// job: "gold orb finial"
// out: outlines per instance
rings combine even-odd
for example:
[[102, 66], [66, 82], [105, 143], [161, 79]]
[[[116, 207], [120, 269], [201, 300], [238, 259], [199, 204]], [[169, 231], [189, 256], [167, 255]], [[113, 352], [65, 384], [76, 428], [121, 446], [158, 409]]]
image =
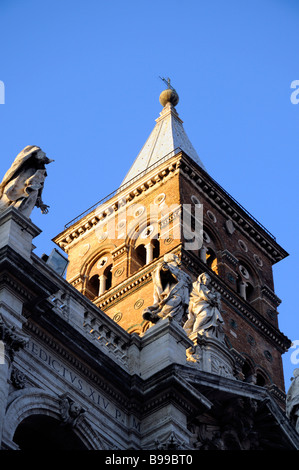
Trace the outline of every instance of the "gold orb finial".
[[165, 107], [167, 103], [171, 103], [174, 107], [175, 106], [177, 105], [179, 101], [179, 97], [176, 91], [170, 84], [170, 79], [165, 80], [165, 79], [160, 77], [168, 86], [168, 88], [163, 91], [160, 95], [159, 100], [162, 106]]

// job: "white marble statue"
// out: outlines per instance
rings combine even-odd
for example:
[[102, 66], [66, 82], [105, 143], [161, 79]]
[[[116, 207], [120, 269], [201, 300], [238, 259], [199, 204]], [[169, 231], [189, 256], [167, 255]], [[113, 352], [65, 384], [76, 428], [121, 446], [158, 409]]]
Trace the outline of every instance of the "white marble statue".
[[27, 146], [18, 154], [9, 170], [6, 173], [0, 185], [0, 212], [12, 206], [18, 209], [24, 216], [29, 217], [35, 205], [40, 208], [42, 213], [48, 213], [48, 207], [41, 199], [45, 179], [47, 175], [45, 165], [53, 161], [46, 157], [46, 155], [38, 146]]
[[194, 332], [198, 332], [200, 334], [205, 334], [211, 337], [215, 337], [222, 340], [224, 338], [222, 326], [224, 322], [221, 313], [221, 296], [214, 288], [210, 287], [211, 277], [206, 273], [199, 275], [197, 281], [193, 282], [193, 287], [190, 298], [187, 320], [183, 327], [188, 335]]
[[190, 276], [182, 270], [180, 266], [181, 264], [180, 259], [175, 254], [166, 254], [164, 257], [163, 262], [159, 263], [152, 275], [154, 286], [154, 304], [143, 311], [143, 318], [152, 322], [155, 323], [159, 320], [168, 317], [174, 318], [177, 322], [181, 323], [183, 317], [186, 312], [189, 301], [189, 297], [192, 286], [192, 282]]
[[294, 369], [294, 377], [291, 379], [292, 381], [286, 397], [286, 414], [290, 421], [295, 427], [297, 432], [299, 433], [299, 368]]

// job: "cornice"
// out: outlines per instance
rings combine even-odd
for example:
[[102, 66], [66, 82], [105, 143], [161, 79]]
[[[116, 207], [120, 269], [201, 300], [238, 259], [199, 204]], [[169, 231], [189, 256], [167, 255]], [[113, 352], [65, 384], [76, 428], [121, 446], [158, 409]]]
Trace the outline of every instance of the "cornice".
[[1, 286], [5, 285], [13, 290], [14, 294], [17, 293], [20, 295], [21, 299], [30, 302], [33, 298], [30, 292], [26, 289], [19, 282], [18, 283], [16, 278], [12, 277], [8, 272], [2, 272], [0, 275], [0, 284]]
[[[108, 368], [104, 366], [102, 359], [104, 358], [106, 362], [110, 360], [103, 352], [101, 357], [101, 352], [97, 348], [92, 360], [88, 352], [93, 347], [92, 343], [84, 338], [81, 334], [81, 351], [82, 353], [83, 343], [86, 342], [86, 348], [84, 348], [84, 353], [87, 357], [85, 358], [89, 365], [80, 360], [76, 352], [72, 351], [72, 340], [68, 340], [67, 343], [69, 345], [70, 349], [65, 348], [61, 342], [47, 332], [37, 324], [29, 320], [24, 326], [24, 331], [32, 337], [38, 339], [41, 343], [49, 348], [63, 359], [67, 363], [71, 366], [87, 379], [98, 386], [100, 390], [105, 391], [111, 398], [115, 400], [121, 405], [127, 407], [129, 406], [129, 399], [127, 398], [125, 393], [120, 393], [117, 391], [118, 385], [112, 386], [107, 380]], [[115, 376], [111, 372], [114, 367], [116, 376], [115, 377], [123, 376], [125, 373], [128, 379], [123, 382], [123, 390], [129, 386], [130, 380], [130, 376], [125, 372], [115, 363], [113, 367], [109, 366], [109, 377]], [[76, 350], [75, 337], [73, 340], [73, 349]]]
[[166, 179], [173, 177], [179, 170], [180, 164], [179, 160], [182, 152], [179, 153], [161, 164], [135, 181], [130, 186], [126, 186], [123, 190], [115, 191], [109, 199], [76, 222], [52, 239], [59, 247], [65, 251], [89, 234], [90, 230], [95, 229], [98, 224], [108, 222], [111, 216], [115, 217], [118, 211], [132, 203], [137, 202], [152, 191]]
[[276, 295], [272, 289], [266, 285], [263, 285], [261, 288], [262, 294], [264, 294], [276, 307], [280, 305], [281, 301], [281, 299]]
[[53, 241], [65, 251], [72, 245], [81, 239], [93, 228], [101, 222], [108, 219], [111, 215], [115, 216], [119, 208], [134, 201], [154, 189], [156, 185], [162, 182], [167, 178], [172, 177], [176, 174], [180, 173], [191, 182], [218, 211], [228, 218], [232, 220], [239, 230], [268, 256], [273, 264], [288, 256], [288, 253], [278, 244], [273, 236], [231, 196], [206, 172], [182, 151], [178, 151], [178, 153], [165, 161], [162, 160], [160, 164], [157, 164], [153, 170], [135, 179], [132, 184], [114, 192], [109, 199], [73, 224], [54, 238]]
[[[3, 282], [8, 283], [20, 293], [24, 299], [30, 301], [36, 296], [45, 297], [49, 295], [57, 290], [57, 286], [55, 282], [47, 276], [40, 272], [35, 265], [35, 263], [31, 263], [9, 246], [5, 246], [0, 249], [0, 268]], [[34, 255], [32, 253], [32, 260]]]
[[278, 243], [273, 236], [257, 221], [235, 200], [206, 172], [192, 161], [186, 154], [182, 154], [180, 169], [181, 173], [200, 191], [220, 213], [231, 219], [241, 232], [265, 253], [274, 264], [289, 255]]
[[187, 414], [191, 416], [194, 412], [198, 413], [201, 411], [208, 410], [213, 406], [210, 400], [198, 390], [194, 387], [178, 373], [176, 364], [172, 364], [150, 377], [144, 382], [143, 393], [144, 402], [142, 407], [142, 411], [144, 415], [152, 413], [155, 409], [159, 408], [167, 402], [173, 402]]

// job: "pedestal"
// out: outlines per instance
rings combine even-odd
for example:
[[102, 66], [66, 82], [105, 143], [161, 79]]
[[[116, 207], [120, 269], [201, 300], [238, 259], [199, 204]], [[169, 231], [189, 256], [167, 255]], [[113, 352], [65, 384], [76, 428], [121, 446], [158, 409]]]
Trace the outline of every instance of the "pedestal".
[[18, 253], [29, 261], [31, 262], [32, 243], [32, 239], [41, 233], [41, 230], [28, 218], [24, 216], [16, 209], [12, 207], [0, 213], [0, 249], [5, 246], [9, 246]]
[[142, 338], [142, 348], [140, 354], [140, 374], [142, 378], [146, 379], [155, 373], [171, 364], [186, 364], [186, 350], [194, 344], [192, 342], [187, 336], [182, 327], [174, 320], [170, 317], [159, 320], [156, 324], [148, 329]]
[[189, 350], [188, 359], [191, 363], [195, 364], [200, 370], [229, 378], [234, 378], [235, 361], [233, 356], [223, 341], [216, 338], [200, 334], [195, 332], [189, 336], [193, 343], [193, 347]]
[[[141, 339], [140, 364], [140, 374], [143, 379], [147, 379], [172, 364], [182, 364], [186, 365], [186, 349], [190, 348], [193, 344], [181, 326], [171, 316], [158, 321], [155, 325], [149, 328]], [[163, 399], [160, 396], [160, 405], [143, 419], [142, 426], [144, 430], [142, 442], [142, 447], [146, 449], [163, 449], [178, 448], [184, 448], [188, 447], [190, 438], [190, 433], [187, 429], [187, 415], [181, 408], [176, 401], [166, 397], [167, 393]]]

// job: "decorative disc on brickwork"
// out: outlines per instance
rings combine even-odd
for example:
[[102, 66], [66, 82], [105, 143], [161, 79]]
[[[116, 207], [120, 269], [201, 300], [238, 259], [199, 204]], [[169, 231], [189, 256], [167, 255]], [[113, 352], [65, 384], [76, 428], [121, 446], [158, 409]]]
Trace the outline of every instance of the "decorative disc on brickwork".
[[134, 309], [140, 309], [143, 305], [144, 304], [144, 300], [142, 299], [140, 299], [136, 301], [134, 305]]
[[124, 267], [120, 268], [119, 268], [115, 271], [114, 276], [117, 277], [121, 276], [121, 275], [124, 271]]
[[197, 196], [193, 195], [191, 195], [191, 200], [195, 205], [199, 205], [201, 204], [199, 198], [198, 200]]
[[134, 213], [134, 217], [137, 218], [141, 216], [144, 212], [145, 211], [145, 207], [144, 206], [141, 206], [137, 207]]
[[210, 220], [214, 222], [215, 223], [217, 222], [217, 218], [216, 217], [212, 211], [208, 210], [207, 213], [208, 216]]
[[108, 236], [107, 232], [103, 232], [99, 235], [98, 236], [98, 242], [101, 243], [106, 240]]
[[239, 270], [242, 275], [245, 279], [249, 279], [250, 276], [248, 271], [244, 266], [240, 264], [239, 266]]
[[123, 219], [122, 220], [118, 222], [117, 227], [116, 225], [117, 230], [122, 230], [126, 225], [126, 221], [127, 220]]
[[238, 243], [241, 249], [246, 252], [248, 251], [248, 248], [246, 244], [243, 240], [240, 239], [239, 241], [238, 239]]
[[122, 313], [120, 312], [119, 312], [115, 314], [113, 318], [113, 319], [115, 322], [119, 322], [120, 321], [122, 317]]
[[259, 267], [262, 267], [263, 266], [263, 262], [262, 260], [258, 255], [254, 254], [253, 257], [256, 263]]
[[164, 193], [159, 194], [155, 199], [154, 202], [155, 205], [159, 205], [160, 204], [165, 200], [166, 196]]
[[140, 236], [143, 239], [147, 238], [153, 233], [154, 229], [155, 228], [151, 225], [150, 225], [144, 229]]

